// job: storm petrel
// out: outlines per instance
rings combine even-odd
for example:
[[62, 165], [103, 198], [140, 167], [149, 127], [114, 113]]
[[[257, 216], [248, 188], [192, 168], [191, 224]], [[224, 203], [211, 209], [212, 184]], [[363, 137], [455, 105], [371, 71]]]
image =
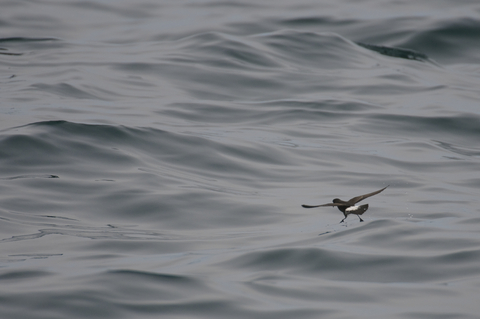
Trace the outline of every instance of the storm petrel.
[[361, 222], [364, 222], [359, 215], [361, 215], [368, 210], [368, 204], [357, 206], [355, 204], [367, 198], [377, 194], [381, 192], [386, 189], [389, 185], [384, 188], [374, 192], [352, 198], [350, 200], [346, 201], [337, 198], [333, 199], [332, 203], [325, 204], [321, 205], [312, 206], [306, 205], [302, 205], [302, 207], [307, 208], [312, 208], [330, 206], [336, 207], [344, 214], [345, 218], [341, 220], [340, 224], [346, 219], [349, 214], [354, 214], [358, 216]]

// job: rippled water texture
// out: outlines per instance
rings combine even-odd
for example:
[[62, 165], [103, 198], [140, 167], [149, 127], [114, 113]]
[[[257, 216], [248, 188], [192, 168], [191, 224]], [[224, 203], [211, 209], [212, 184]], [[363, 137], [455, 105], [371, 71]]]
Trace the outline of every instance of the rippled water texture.
[[[480, 287], [480, 210], [477, 203], [480, 183], [480, 4], [476, 1], [259, 1], [8, 1], [2, 2], [0, 28], [0, 318], [422, 318], [478, 318]], [[304, 210], [301, 205], [320, 205], [338, 197], [344, 200], [389, 186], [385, 191], [361, 202], [370, 206], [361, 223], [356, 216], [345, 217], [335, 206]]]

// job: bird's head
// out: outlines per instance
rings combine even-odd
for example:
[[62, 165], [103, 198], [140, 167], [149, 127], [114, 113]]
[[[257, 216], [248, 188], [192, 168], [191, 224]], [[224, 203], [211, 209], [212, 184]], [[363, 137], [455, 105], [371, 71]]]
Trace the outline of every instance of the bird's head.
[[333, 198], [333, 203], [337, 203], [342, 202], [339, 198], [335, 198], [334, 200]]

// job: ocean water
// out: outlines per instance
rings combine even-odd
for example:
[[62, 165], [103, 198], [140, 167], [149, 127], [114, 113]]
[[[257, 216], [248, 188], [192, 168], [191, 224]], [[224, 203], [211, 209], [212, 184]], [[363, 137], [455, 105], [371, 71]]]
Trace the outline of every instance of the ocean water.
[[[183, 1], [30, 1], [4, 0], [0, 20], [0, 318], [400, 318], [478, 318], [480, 311], [480, 207], [480, 3], [476, 1], [213, 1], [209, 0]], [[384, 192], [360, 202], [371, 205], [361, 221], [353, 215], [340, 224], [343, 214], [331, 206], [305, 210], [301, 204], [316, 205], [371, 192], [390, 185]]]

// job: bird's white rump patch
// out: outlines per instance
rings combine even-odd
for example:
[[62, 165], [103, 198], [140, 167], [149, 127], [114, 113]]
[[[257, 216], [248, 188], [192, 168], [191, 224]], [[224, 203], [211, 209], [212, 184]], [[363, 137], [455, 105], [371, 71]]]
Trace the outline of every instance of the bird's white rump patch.
[[360, 207], [361, 206], [351, 206], [349, 207], [344, 211], [349, 212], [353, 212], [357, 211]]

